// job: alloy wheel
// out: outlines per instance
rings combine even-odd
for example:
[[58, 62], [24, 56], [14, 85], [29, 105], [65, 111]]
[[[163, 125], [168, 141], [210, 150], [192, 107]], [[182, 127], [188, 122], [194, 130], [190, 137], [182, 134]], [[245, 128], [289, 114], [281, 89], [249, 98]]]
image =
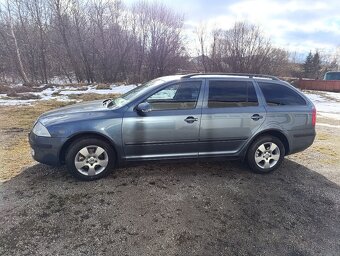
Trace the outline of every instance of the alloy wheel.
[[109, 161], [107, 152], [101, 147], [95, 145], [91, 145], [85, 147], [78, 151], [78, 152], [75, 157], [74, 162], [76, 169], [82, 174], [88, 176], [94, 176], [99, 174], [104, 171], [107, 166]]
[[258, 167], [262, 169], [269, 169], [275, 166], [278, 162], [280, 158], [280, 150], [278, 146], [275, 143], [271, 142], [265, 142], [259, 146], [255, 152], [255, 161]]

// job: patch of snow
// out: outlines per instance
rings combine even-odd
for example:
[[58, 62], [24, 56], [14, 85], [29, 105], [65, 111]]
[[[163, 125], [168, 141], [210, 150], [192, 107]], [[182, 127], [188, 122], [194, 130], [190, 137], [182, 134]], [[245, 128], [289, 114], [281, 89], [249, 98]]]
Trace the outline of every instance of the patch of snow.
[[96, 86], [94, 85], [89, 85], [87, 89], [88, 90], [64, 90], [64, 89], [59, 92], [59, 94], [64, 95], [84, 94], [88, 93], [103, 94], [103, 95], [108, 94], [123, 94], [135, 88], [137, 86], [135, 85], [123, 85], [119, 86], [115, 85], [110, 85], [111, 89], [96, 89]]
[[340, 93], [328, 92], [310, 91], [304, 91], [304, 94], [314, 103], [316, 107], [317, 113], [328, 118], [339, 120], [340, 120]]
[[52, 88], [48, 88], [40, 92], [37, 92], [31, 93], [37, 96], [40, 96], [40, 100], [49, 100], [53, 98], [52, 95], [52, 94], [57, 92], [59, 91], [55, 86]]
[[[79, 86], [77, 91], [75, 87], [69, 86], [54, 86], [51, 88], [47, 88], [40, 92], [32, 92], [31, 94], [41, 97], [39, 99], [21, 100], [17, 99], [13, 99], [7, 98], [7, 94], [0, 94], [0, 105], [6, 106], [11, 105], [28, 105], [33, 103], [37, 101], [47, 100], [68, 101], [77, 101], [73, 99], [69, 99], [68, 95], [78, 95], [90, 93], [106, 95], [107, 94], [123, 94], [135, 88], [137, 85], [118, 85], [112, 84], [109, 89], [96, 89], [96, 85], [90, 85], [84, 86], [84, 90], [79, 90]], [[19, 86], [18, 84], [14, 86]]]
[[34, 102], [38, 100], [33, 99], [27, 100], [22, 100], [6, 99], [1, 99], [0, 97], [0, 105], [3, 106], [9, 106], [26, 105], [32, 105], [30, 104]]

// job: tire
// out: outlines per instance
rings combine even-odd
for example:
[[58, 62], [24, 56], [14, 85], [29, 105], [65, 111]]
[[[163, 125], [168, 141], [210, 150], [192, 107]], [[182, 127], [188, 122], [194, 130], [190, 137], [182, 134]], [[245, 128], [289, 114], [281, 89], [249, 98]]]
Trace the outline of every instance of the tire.
[[81, 138], [73, 142], [69, 147], [67, 151], [65, 160], [68, 171], [76, 178], [82, 180], [87, 181], [96, 180], [104, 177], [111, 173], [113, 170], [115, 162], [115, 153], [111, 145], [104, 141], [98, 138], [90, 137]]
[[248, 150], [246, 158], [247, 158], [247, 162], [252, 171], [256, 173], [264, 174], [269, 173], [279, 168], [284, 158], [285, 154], [285, 149], [283, 144], [279, 138], [272, 136], [263, 136], [255, 140], [251, 145]]

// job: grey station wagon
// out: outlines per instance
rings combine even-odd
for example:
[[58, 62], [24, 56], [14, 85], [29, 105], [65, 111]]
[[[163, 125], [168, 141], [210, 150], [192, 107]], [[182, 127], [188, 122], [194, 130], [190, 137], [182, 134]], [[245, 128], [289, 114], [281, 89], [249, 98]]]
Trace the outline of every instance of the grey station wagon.
[[50, 165], [66, 164], [67, 168], [75, 177], [85, 180], [94, 180], [109, 174], [114, 168], [134, 161], [184, 159], [219, 158], [226, 159], [231, 158], [245, 160], [255, 173], [268, 173], [278, 168], [286, 155], [304, 150], [314, 142], [315, 134], [316, 108], [306, 96], [289, 84], [273, 76], [242, 74], [214, 74], [195, 74], [160, 77], [142, 85], [117, 98], [76, 104], [47, 112], [39, 117], [29, 135], [33, 158], [38, 161]]

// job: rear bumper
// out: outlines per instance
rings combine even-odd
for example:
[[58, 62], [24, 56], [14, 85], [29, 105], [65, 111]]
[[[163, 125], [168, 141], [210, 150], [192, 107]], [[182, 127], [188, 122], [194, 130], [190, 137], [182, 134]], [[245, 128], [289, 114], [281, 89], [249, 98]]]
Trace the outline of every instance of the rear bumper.
[[29, 143], [32, 149], [31, 154], [32, 152], [32, 157], [37, 161], [44, 164], [57, 166], [61, 165], [60, 158], [60, 150], [66, 139], [65, 138], [61, 138], [43, 137], [37, 136], [31, 132], [28, 136], [29, 138]]
[[310, 129], [312, 130], [297, 131], [292, 134], [290, 140], [291, 141], [290, 146], [289, 154], [293, 154], [304, 150], [311, 146], [313, 143], [315, 139], [316, 134], [315, 129]]

